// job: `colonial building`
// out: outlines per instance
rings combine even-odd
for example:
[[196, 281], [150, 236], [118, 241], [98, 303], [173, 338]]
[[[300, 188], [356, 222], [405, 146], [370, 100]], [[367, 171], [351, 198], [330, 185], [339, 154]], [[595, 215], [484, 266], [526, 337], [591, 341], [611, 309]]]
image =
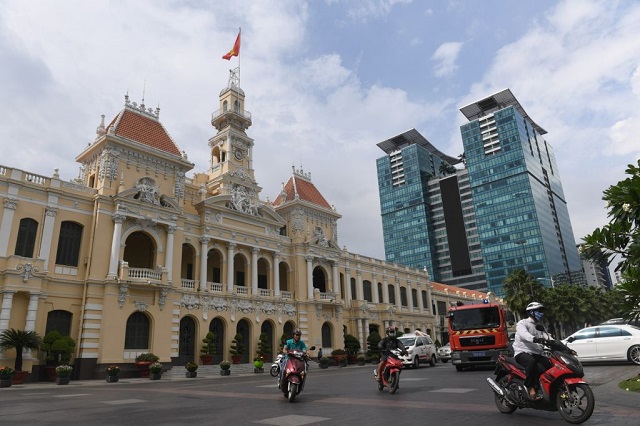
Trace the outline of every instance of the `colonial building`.
[[[262, 201], [253, 168], [253, 140], [245, 132], [253, 123], [235, 69], [219, 97], [219, 110], [212, 114], [213, 135], [209, 140], [210, 170], [187, 177], [193, 166], [160, 121], [159, 112], [125, 98], [124, 108], [107, 124], [103, 115], [96, 137], [76, 158], [83, 168], [78, 179], [63, 181], [57, 171], [50, 177], [0, 165], [0, 296], [0, 332], [9, 328], [35, 331], [42, 336], [53, 329], [72, 337], [77, 343], [73, 359], [75, 378], [102, 378], [106, 364], [120, 364], [124, 375], [133, 374], [133, 361], [139, 353], [154, 352], [166, 366], [197, 360], [204, 335], [213, 330], [217, 349], [214, 362], [230, 358], [229, 348], [235, 335], [240, 333], [244, 363], [255, 357], [259, 335], [266, 334], [273, 354], [278, 350], [281, 337], [299, 327], [307, 344], [322, 347], [325, 354], [343, 346], [344, 333], [353, 334], [365, 349], [369, 333], [395, 324], [404, 331], [423, 330], [433, 334], [436, 326], [427, 272], [355, 254], [338, 247], [338, 221], [341, 217], [312, 183], [310, 174], [296, 169], [273, 202]], [[25, 353], [25, 369], [34, 372], [28, 380], [36, 380], [44, 363], [43, 353]], [[0, 353], [0, 365], [13, 365], [15, 352]]]

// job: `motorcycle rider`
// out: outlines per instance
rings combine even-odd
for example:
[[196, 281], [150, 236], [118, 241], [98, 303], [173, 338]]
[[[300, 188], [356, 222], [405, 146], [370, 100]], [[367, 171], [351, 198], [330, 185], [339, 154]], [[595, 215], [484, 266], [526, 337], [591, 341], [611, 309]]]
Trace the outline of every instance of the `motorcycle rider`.
[[514, 355], [517, 362], [525, 368], [526, 377], [525, 384], [529, 391], [529, 397], [533, 400], [538, 400], [543, 397], [537, 393], [536, 387], [539, 385], [538, 379], [541, 373], [551, 368], [552, 364], [550, 360], [542, 354], [543, 349], [542, 342], [551, 337], [546, 333], [535, 328], [540, 323], [544, 314], [544, 306], [540, 303], [535, 301], [528, 304], [526, 310], [529, 316], [521, 320], [517, 323], [515, 340], [513, 344]]
[[376, 377], [376, 381], [380, 382], [387, 359], [389, 355], [390, 350], [394, 349], [399, 350], [403, 354], [407, 354], [406, 348], [402, 342], [397, 338], [396, 327], [391, 326], [386, 329], [386, 337], [380, 340], [378, 344], [378, 348], [381, 349], [381, 356], [378, 368]]
[[288, 358], [287, 354], [291, 350], [298, 350], [303, 352], [305, 359], [307, 355], [307, 347], [305, 343], [301, 339], [301, 329], [294, 329], [293, 333], [293, 338], [286, 341], [283, 347], [283, 355], [280, 368], [281, 375], [280, 376], [280, 382], [284, 375], [285, 366]]

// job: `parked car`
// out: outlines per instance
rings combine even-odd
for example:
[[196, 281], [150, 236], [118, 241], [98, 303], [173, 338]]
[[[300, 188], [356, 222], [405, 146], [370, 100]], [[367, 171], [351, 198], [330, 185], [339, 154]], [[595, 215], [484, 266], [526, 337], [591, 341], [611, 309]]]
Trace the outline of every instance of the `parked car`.
[[451, 360], [451, 350], [450, 343], [446, 343], [446, 344], [437, 349], [438, 356], [441, 362], [445, 363]]
[[417, 330], [415, 333], [407, 334], [402, 335], [399, 339], [407, 349], [408, 355], [400, 357], [404, 365], [411, 366], [418, 368], [420, 363], [428, 363], [432, 366], [434, 366], [436, 362], [436, 348], [434, 343], [430, 336]]
[[616, 325], [625, 324], [632, 325], [638, 327], [640, 327], [640, 320], [637, 320], [629, 321], [622, 318], [612, 318], [597, 325]]
[[611, 360], [630, 361], [640, 365], [640, 328], [626, 324], [613, 324], [609, 325], [601, 325], [584, 328], [564, 339], [563, 342], [576, 352], [581, 362]]

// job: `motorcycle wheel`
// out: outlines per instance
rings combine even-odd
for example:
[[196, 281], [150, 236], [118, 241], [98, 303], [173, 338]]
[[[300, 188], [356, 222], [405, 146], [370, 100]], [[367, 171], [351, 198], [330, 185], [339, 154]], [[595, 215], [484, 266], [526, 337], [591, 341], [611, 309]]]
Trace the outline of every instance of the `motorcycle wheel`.
[[270, 369], [270, 373], [272, 377], [277, 377], [279, 374], [279, 367], [277, 365], [273, 365]]
[[288, 399], [291, 404], [292, 401], [293, 403], [298, 392], [298, 385], [293, 383], [289, 382]]
[[[494, 396], [495, 404], [499, 411], [505, 414], [510, 414], [514, 412], [518, 407], [509, 403], [505, 397], [501, 396], [494, 392]], [[499, 380], [497, 384], [503, 389], [505, 389], [505, 385], [507, 381], [508, 377], [506, 376]]]
[[392, 373], [389, 379], [390, 393], [394, 394], [398, 388], [399, 384], [399, 372], [396, 372]]
[[575, 384], [569, 386], [569, 395], [561, 389], [558, 393], [556, 399], [557, 408], [560, 414], [566, 422], [574, 424], [582, 423], [589, 419], [593, 412], [595, 405], [595, 399], [592, 391], [587, 384]]
[[377, 383], [378, 389], [380, 391], [382, 391], [384, 388], [384, 383], [383, 385], [382, 381], [381, 381]]

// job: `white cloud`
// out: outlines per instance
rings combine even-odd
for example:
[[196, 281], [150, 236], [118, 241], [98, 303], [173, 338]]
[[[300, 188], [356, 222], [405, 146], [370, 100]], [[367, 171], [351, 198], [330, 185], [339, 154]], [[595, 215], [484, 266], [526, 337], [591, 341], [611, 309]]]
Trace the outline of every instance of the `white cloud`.
[[446, 42], [439, 46], [432, 56], [432, 59], [437, 62], [433, 69], [436, 76], [441, 77], [449, 76], [455, 72], [458, 68], [456, 62], [462, 46], [462, 42]]

